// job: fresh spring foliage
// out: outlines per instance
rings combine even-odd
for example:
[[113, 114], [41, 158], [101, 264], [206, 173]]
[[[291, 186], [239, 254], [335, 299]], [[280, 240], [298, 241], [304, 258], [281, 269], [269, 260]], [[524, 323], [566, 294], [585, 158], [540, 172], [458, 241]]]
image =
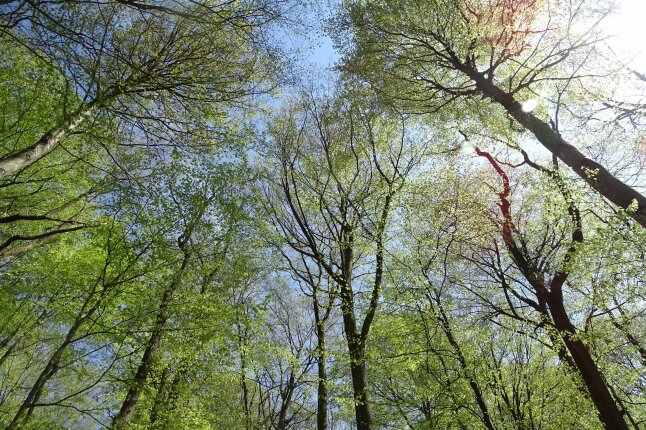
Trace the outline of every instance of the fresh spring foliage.
[[[320, 2], [293, 0], [5, 0], [0, 2], [0, 429], [317, 430], [355, 429], [614, 430], [646, 428], [646, 319], [645, 74], [612, 49], [603, 23], [616, 12], [612, 0], [351, 0]], [[332, 39], [340, 56], [332, 71], [312, 70], [303, 65], [308, 54], [297, 45], [322, 34]]]

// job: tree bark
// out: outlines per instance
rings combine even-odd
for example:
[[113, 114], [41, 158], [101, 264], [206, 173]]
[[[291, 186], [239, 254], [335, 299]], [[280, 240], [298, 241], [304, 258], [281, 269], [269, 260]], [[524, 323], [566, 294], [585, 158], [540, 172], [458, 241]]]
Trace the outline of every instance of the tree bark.
[[328, 412], [327, 374], [326, 361], [327, 356], [326, 349], [326, 343], [325, 320], [321, 318], [319, 306], [315, 290], [314, 295], [314, 310], [317, 339], [317, 367], [318, 375], [317, 398], [317, 430], [327, 430], [328, 426], [327, 416]]
[[611, 393], [586, 344], [578, 338], [575, 328], [565, 310], [559, 288], [549, 293], [548, 303], [554, 324], [561, 335], [575, 363], [581, 377], [588, 390], [589, 395], [597, 410], [599, 418], [607, 430], [629, 430], [624, 418], [624, 413], [617, 405]]
[[[646, 197], [613, 175], [604, 167], [592, 159], [588, 158], [575, 147], [563, 139], [560, 134], [549, 125], [532, 114], [522, 110], [522, 105], [514, 99], [513, 94], [504, 91], [494, 84], [492, 80], [487, 78], [472, 65], [463, 63], [453, 56], [453, 66], [473, 80], [478, 91], [503, 107], [509, 115], [530, 131], [545, 148], [566, 164], [600, 194], [616, 205], [627, 210], [628, 214], [642, 226], [646, 228]], [[634, 210], [632, 206], [636, 203]]]
[[[372, 416], [368, 398], [368, 384], [365, 359], [365, 341], [357, 327], [352, 284], [354, 231], [351, 226], [343, 225], [341, 234], [343, 244], [340, 250], [342, 266], [342, 275], [340, 291], [341, 308], [344, 328], [350, 359], [351, 376], [354, 396], [354, 401], [357, 430], [372, 430]], [[341, 208], [343, 213], [345, 208]]]
[[80, 107], [60, 123], [41, 136], [37, 142], [28, 147], [14, 153], [0, 158], [0, 177], [10, 176], [15, 174], [39, 160], [47, 155], [64, 140], [67, 136], [81, 125], [83, 121], [93, 114], [100, 108], [109, 104], [123, 92], [123, 90], [114, 90], [106, 96], [92, 100], [91, 102]]
[[357, 430], [372, 430], [372, 417], [370, 407], [368, 400], [368, 383], [365, 362], [365, 347], [356, 326], [353, 300], [351, 287], [348, 285], [342, 285], [340, 295], [344, 327], [350, 359], [351, 376], [354, 395], [355, 411], [357, 423]]
[[113, 427], [115, 430], [126, 429], [134, 414], [143, 389], [144, 389], [155, 358], [160, 345], [165, 325], [170, 315], [170, 309], [174, 293], [181, 281], [184, 272], [190, 259], [190, 253], [184, 249], [184, 256], [179, 271], [165, 290], [158, 310], [155, 323], [150, 337], [143, 355], [125, 399], [118, 413], [113, 420]]

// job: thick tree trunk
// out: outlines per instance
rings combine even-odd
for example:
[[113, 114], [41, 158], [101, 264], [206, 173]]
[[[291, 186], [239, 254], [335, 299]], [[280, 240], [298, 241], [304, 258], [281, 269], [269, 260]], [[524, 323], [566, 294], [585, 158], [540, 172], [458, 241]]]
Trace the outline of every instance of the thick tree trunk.
[[624, 418], [624, 414], [617, 405], [611, 393], [586, 344], [578, 338], [575, 327], [571, 322], [564, 307], [559, 288], [549, 294], [548, 303], [555, 326], [561, 335], [588, 390], [589, 395], [597, 410], [599, 418], [607, 430], [629, 430]]
[[142, 392], [146, 385], [148, 377], [151, 371], [153, 363], [160, 345], [166, 322], [170, 314], [170, 309], [174, 292], [179, 285], [190, 258], [190, 253], [185, 251], [180, 269], [164, 292], [157, 314], [154, 326], [143, 355], [125, 399], [118, 413], [113, 420], [113, 427], [115, 430], [126, 429], [134, 414]]
[[348, 284], [341, 286], [341, 304], [343, 317], [344, 327], [350, 359], [351, 375], [354, 396], [357, 430], [372, 430], [372, 420], [370, 406], [368, 400], [368, 384], [365, 359], [365, 348], [357, 330], [351, 288]]
[[351, 364], [351, 374], [354, 393], [355, 408], [355, 412], [357, 423], [357, 430], [370, 430], [373, 428], [372, 423], [372, 418], [370, 406], [368, 402], [368, 384], [367, 375], [363, 350], [355, 350], [351, 355], [352, 359]]
[[341, 248], [342, 277], [339, 281], [341, 308], [344, 328], [350, 360], [351, 375], [354, 397], [357, 430], [372, 430], [372, 419], [368, 396], [368, 384], [365, 357], [365, 341], [358, 330], [357, 326], [352, 285], [354, 232], [350, 226], [343, 226], [342, 237], [345, 243]]
[[[502, 106], [508, 113], [512, 117], [532, 133], [545, 148], [570, 167], [594, 189], [600, 194], [616, 205], [624, 209], [629, 209], [629, 215], [637, 221], [642, 227], [646, 227], [646, 197], [614, 176], [604, 167], [595, 161], [588, 158], [572, 145], [564, 140], [557, 131], [531, 113], [524, 112], [520, 103], [514, 99], [513, 95], [504, 91], [472, 66], [454, 59], [454, 66], [474, 81], [477, 89], [483, 94]], [[630, 207], [635, 203], [637, 204], [634, 212]]]
[[115, 98], [122, 94], [123, 90], [116, 90], [103, 97], [95, 99], [89, 103], [84, 105], [75, 111], [59, 124], [40, 137], [39, 140], [30, 146], [12, 154], [0, 158], [0, 177], [12, 175], [29, 166], [47, 155], [57, 146], [86, 119], [96, 112], [100, 108], [105, 106], [112, 102]]

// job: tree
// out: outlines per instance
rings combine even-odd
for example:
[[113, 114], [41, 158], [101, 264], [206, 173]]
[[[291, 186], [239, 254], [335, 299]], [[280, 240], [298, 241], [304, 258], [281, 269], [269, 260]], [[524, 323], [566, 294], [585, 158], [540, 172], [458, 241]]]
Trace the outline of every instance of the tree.
[[[115, 301], [126, 289], [132, 286], [132, 282], [147, 272], [148, 268], [141, 262], [150, 250], [150, 244], [143, 243], [138, 252], [133, 252], [127, 247], [128, 241], [120, 225], [114, 222], [109, 228], [89, 240], [83, 247], [79, 247], [79, 252], [95, 252], [95, 258], [85, 260], [83, 276], [66, 280], [65, 275], [74, 275], [61, 270], [64, 279], [48, 280], [69, 283], [77, 288], [76, 294], [81, 293], [78, 302], [78, 310], [70, 312], [63, 307], [63, 312], [69, 314], [69, 319], [61, 315], [55, 315], [63, 326], [62, 339], [54, 345], [44, 363], [44, 367], [35, 375], [35, 379], [6, 428], [11, 429], [21, 428], [29, 421], [36, 407], [41, 406], [58, 404], [80, 394], [96, 385], [102, 378], [73, 393], [62, 396], [62, 400], [40, 403], [41, 398], [47, 393], [46, 388], [49, 381], [53, 379], [62, 368], [62, 364], [71, 348], [92, 335], [101, 318], [100, 309]], [[95, 278], [94, 273], [99, 274]]]
[[[275, 223], [290, 248], [319, 266], [338, 285], [340, 305], [350, 362], [357, 428], [362, 429], [373, 428], [370, 406], [366, 361], [367, 341], [380, 299], [385, 267], [385, 248], [388, 238], [387, 225], [395, 209], [395, 197], [404, 185], [407, 177], [419, 161], [419, 153], [410, 152], [408, 137], [385, 115], [361, 106], [339, 102], [319, 102], [310, 96], [301, 107], [285, 114], [271, 131], [271, 149], [279, 176], [271, 178], [267, 190]], [[367, 305], [362, 321], [357, 310], [358, 297], [368, 294]]]
[[125, 1], [87, 3], [72, 1], [55, 2], [5, 2], [0, 11], [4, 40], [13, 45], [25, 46], [32, 53], [35, 60], [47, 66], [56, 77], [65, 82], [65, 104], [54, 107], [56, 121], [32, 141], [10, 146], [0, 157], [0, 176], [13, 177], [48, 155], [72, 134], [79, 131], [96, 115], [115, 115], [124, 126], [137, 129], [142, 138], [139, 144], [159, 145], [166, 141], [173, 145], [180, 145], [178, 134], [188, 137], [198, 133], [205, 148], [223, 129], [209, 127], [215, 117], [226, 116], [228, 109], [252, 95], [263, 91], [262, 83], [267, 81], [259, 45], [251, 49], [255, 29], [276, 15], [272, 6], [263, 2], [244, 2], [212, 4], [208, 2], [179, 2], [176, 8]]
[[[608, 13], [608, 9], [589, 6], [581, 1], [566, 7], [556, 6], [550, 1], [523, 1], [497, 0], [483, 1], [457, 0], [430, 0], [400, 3], [394, 2], [349, 2], [339, 20], [354, 43], [345, 45], [347, 54], [344, 69], [368, 81], [385, 101], [410, 111], [436, 113], [450, 106], [480, 106], [496, 114], [501, 113], [494, 107], [484, 107], [473, 99], [478, 96], [488, 98], [537, 139], [547, 151], [566, 164], [598, 193], [631, 215], [642, 227], [646, 227], [646, 197], [600, 163], [585, 155], [562, 136], [558, 128], [560, 100], [567, 89], [600, 74], [588, 64], [601, 59], [595, 56], [603, 37], [596, 30], [598, 22]], [[554, 114], [549, 120], [541, 119], [541, 114], [525, 109], [520, 101], [543, 91], [549, 84], [556, 84], [558, 92]], [[600, 79], [608, 79], [611, 72], [605, 72]]]
[[[534, 254], [528, 238], [523, 234], [512, 216], [510, 199], [511, 189], [509, 178], [494, 157], [489, 153], [476, 148], [476, 153], [480, 156], [485, 157], [503, 181], [502, 191], [498, 193], [500, 201], [499, 206], [502, 217], [500, 232], [502, 240], [514, 263], [530, 285], [531, 297], [514, 289], [513, 282], [509, 282], [504, 270], [498, 269], [497, 275], [500, 279], [506, 294], [535, 310], [540, 316], [538, 327], [544, 327], [558, 334], [558, 339], [553, 339], [553, 345], [563, 360], [579, 374], [603, 424], [609, 429], [629, 428], [624, 416], [630, 419], [630, 413], [624, 409], [615, 397], [609, 384], [599, 368], [589, 344], [582, 338], [568, 313], [566, 301], [564, 297], [564, 287], [571, 273], [571, 266], [578, 249], [584, 241], [581, 213], [570, 192], [557, 171], [541, 168], [542, 172], [549, 175], [561, 194], [568, 217], [564, 217], [565, 227], [555, 226], [553, 231], [549, 227], [543, 236], [542, 245], [538, 246]], [[560, 341], [565, 345], [566, 352], [560, 349]], [[500, 255], [495, 255], [492, 260], [500, 261]], [[564, 232], [570, 230], [569, 236]], [[514, 314], [513, 307], [511, 311], [513, 318]]]

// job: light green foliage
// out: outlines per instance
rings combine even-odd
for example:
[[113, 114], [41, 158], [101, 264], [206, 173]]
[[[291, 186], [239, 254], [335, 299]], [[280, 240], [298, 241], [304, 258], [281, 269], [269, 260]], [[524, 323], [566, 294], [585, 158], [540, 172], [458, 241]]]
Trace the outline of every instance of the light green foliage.
[[[574, 353], [583, 349], [629, 428], [643, 428], [646, 354], [645, 231], [635, 221], [636, 205], [620, 209], [608, 203], [585, 182], [537, 146], [535, 138], [511, 120], [510, 111], [482, 95], [465, 71], [469, 66], [518, 101], [538, 100], [533, 115], [631, 186], [642, 189], [643, 127], [643, 78], [611, 58], [594, 23], [607, 12], [607, 1], [517, 0], [350, 0], [341, 2], [328, 28], [343, 56], [333, 91], [318, 82], [288, 88], [267, 107], [261, 98], [282, 78], [280, 50], [271, 22], [296, 4], [264, 0], [143, 2], [66, 0], [53, 2], [0, 1], [0, 163], [56, 132], [63, 136], [47, 153], [0, 179], [0, 427], [16, 430], [116, 428], [115, 415], [137, 395], [123, 428], [141, 430], [307, 430], [317, 428], [318, 405], [326, 401], [328, 430], [357, 428], [357, 391], [365, 389], [373, 422], [372, 429], [601, 430], [600, 411]], [[88, 109], [88, 115], [72, 128], [65, 121]], [[563, 307], [568, 326], [558, 322], [558, 305]], [[550, 283], [565, 278], [560, 290]], [[367, 370], [356, 378], [359, 363]]]

